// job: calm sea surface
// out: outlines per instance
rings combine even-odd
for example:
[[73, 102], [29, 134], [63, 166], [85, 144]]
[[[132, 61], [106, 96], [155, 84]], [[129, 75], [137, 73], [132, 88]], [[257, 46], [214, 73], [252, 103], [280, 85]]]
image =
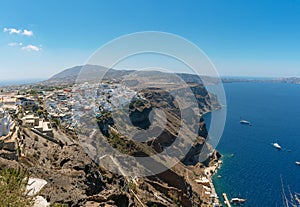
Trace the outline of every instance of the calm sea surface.
[[[223, 165], [214, 178], [214, 183], [219, 196], [225, 191], [229, 198], [236, 197], [246, 198], [247, 200], [245, 207], [269, 207], [282, 206], [282, 191], [280, 178], [281, 174], [285, 185], [293, 191], [300, 192], [300, 166], [295, 165], [295, 161], [300, 161], [300, 85], [288, 84], [256, 83], [228, 83], [223, 85], [226, 91], [227, 107], [227, 119], [225, 129], [222, 137], [216, 149], [223, 155]], [[239, 123], [240, 117], [251, 122], [253, 126], [242, 125]], [[284, 148], [280, 151], [274, 148], [270, 143], [277, 142]], [[216, 178], [220, 174], [223, 178]]]

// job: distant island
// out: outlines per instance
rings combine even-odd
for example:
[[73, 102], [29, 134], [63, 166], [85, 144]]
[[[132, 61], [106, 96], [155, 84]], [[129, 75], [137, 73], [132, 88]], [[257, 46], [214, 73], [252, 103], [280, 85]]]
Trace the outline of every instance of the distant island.
[[273, 78], [264, 78], [240, 77], [225, 77], [221, 78], [223, 83], [227, 83], [244, 82], [250, 82], [263, 83], [261, 82], [270, 83], [285, 83], [296, 84], [300, 84], [300, 78], [298, 77], [291, 77]]

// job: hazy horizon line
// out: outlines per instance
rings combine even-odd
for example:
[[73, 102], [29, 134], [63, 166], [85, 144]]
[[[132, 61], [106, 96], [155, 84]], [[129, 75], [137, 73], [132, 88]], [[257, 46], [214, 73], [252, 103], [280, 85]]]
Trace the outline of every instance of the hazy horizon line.
[[[263, 79], [265, 78], [269, 80], [270, 79], [287, 78], [300, 78], [300, 76], [294, 76], [290, 75], [284, 76], [258, 76], [240, 75], [223, 75], [219, 76], [221, 79], [224, 78], [229, 78], [240, 79], [238, 78], [245, 79]], [[40, 81], [44, 81], [50, 79], [52, 76], [44, 78], [39, 77], [33, 78], [17, 78], [13, 79], [8, 78], [0, 79], [0, 84], [1, 86], [1, 82], [11, 82], [24, 81], [29, 82]], [[177, 72], [177, 74], [183, 74], [186, 72]], [[197, 74], [187, 73], [186, 74], [196, 75]], [[211, 76], [203, 75], [205, 77], [209, 77]]]

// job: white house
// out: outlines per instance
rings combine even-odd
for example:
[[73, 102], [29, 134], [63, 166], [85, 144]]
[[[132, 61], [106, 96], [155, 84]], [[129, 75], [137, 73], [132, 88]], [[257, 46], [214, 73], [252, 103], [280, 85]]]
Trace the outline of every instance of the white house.
[[1, 108], [0, 109], [0, 137], [9, 134], [10, 128], [12, 124], [11, 119], [8, 113], [6, 112]]
[[24, 116], [22, 119], [22, 121], [25, 126], [32, 127], [39, 125], [39, 117], [32, 114], [31, 114]]
[[53, 136], [53, 132], [51, 127], [51, 123], [50, 122], [46, 122], [38, 117], [32, 114], [28, 115], [26, 115], [26, 116], [22, 118], [23, 125], [27, 126], [28, 127], [33, 128], [48, 136], [54, 137]]
[[52, 137], [53, 137], [53, 130], [52, 130], [50, 122], [46, 122], [42, 120], [39, 120], [39, 124], [33, 128], [39, 131], [45, 135]]

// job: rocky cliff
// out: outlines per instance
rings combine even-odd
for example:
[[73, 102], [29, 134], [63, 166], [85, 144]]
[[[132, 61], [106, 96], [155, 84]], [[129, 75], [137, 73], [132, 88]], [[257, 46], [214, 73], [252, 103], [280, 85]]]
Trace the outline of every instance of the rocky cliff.
[[[80, 138], [67, 136], [60, 127], [54, 130], [55, 142], [46, 139], [32, 132], [29, 128], [21, 126], [19, 137], [22, 143], [20, 150], [20, 157], [18, 162], [0, 159], [0, 168], [21, 166], [28, 169], [34, 177], [41, 178], [48, 182], [39, 194], [44, 197], [52, 204], [65, 204], [69, 206], [116, 206], [120, 207], [135, 206], [208, 206], [212, 199], [206, 192], [208, 188], [195, 182], [198, 177], [207, 176], [204, 167], [217, 164], [217, 153], [207, 153], [204, 161], [199, 163], [199, 155], [203, 148], [210, 149], [206, 143], [207, 133], [206, 125], [201, 115], [205, 113], [220, 107], [215, 96], [208, 93], [200, 83], [190, 83], [186, 86], [170, 84], [166, 87], [154, 87], [150, 82], [148, 86], [142, 82], [144, 86], [143, 90], [138, 90], [139, 80], [128, 79], [129, 83], [133, 83], [131, 87], [139, 92], [144, 99], [133, 99], [129, 106], [129, 117], [133, 126], [122, 123], [121, 127], [117, 125], [118, 114], [113, 114], [105, 119], [99, 120], [93, 126], [82, 125], [80, 130], [85, 131]], [[150, 157], [154, 155], [158, 155], [166, 150], [174, 152], [177, 164], [163, 171], [140, 178], [113, 173], [103, 167], [106, 162], [99, 159], [99, 154], [89, 154], [89, 152], [100, 152], [103, 147], [103, 140], [122, 154], [127, 154], [134, 157]], [[170, 154], [160, 160], [154, 160], [155, 165], [147, 166], [147, 163], [139, 163], [135, 166], [128, 166], [131, 171], [138, 171], [143, 167], [147, 169], [164, 167], [163, 159], [170, 159]], [[183, 96], [186, 90], [191, 90], [197, 102], [196, 106], [190, 105], [191, 101]], [[137, 132], [133, 137], [123, 133], [122, 129], [130, 129], [137, 128]], [[158, 77], [156, 72], [151, 81], [159, 79], [163, 82], [168, 82], [162, 78], [170, 78], [163, 73]], [[61, 80], [71, 77], [72, 71], [66, 71], [62, 76]], [[187, 123], [183, 117], [195, 117]], [[174, 144], [178, 139], [182, 139], [181, 146]], [[53, 83], [58, 83], [58, 76], [52, 79]], [[147, 139], [141, 132], [147, 129]], [[97, 125], [101, 130], [93, 131]], [[109, 164], [114, 164], [116, 168], [120, 167], [108, 160]], [[86, 148], [94, 149], [87, 152]], [[100, 133], [105, 129], [106, 133]]]

